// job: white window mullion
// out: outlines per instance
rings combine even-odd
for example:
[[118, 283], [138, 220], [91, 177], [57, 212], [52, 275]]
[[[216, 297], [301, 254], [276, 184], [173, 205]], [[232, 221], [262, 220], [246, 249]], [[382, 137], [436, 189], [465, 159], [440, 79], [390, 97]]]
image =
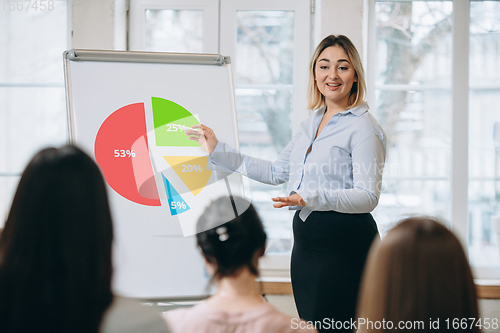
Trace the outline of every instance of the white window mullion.
[[375, 94], [375, 89], [376, 61], [376, 17], [375, 4], [376, 0], [368, 0], [368, 8], [367, 45], [367, 52], [365, 53], [365, 57], [364, 62], [366, 66], [367, 101], [372, 110], [376, 113]]
[[[237, 30], [236, 18], [238, 11], [294, 11], [294, 41], [293, 84], [236, 84], [236, 88], [245, 89], [293, 89], [293, 121], [294, 133], [298, 128], [299, 123], [309, 116], [306, 107], [306, 91], [308, 79], [308, 65], [310, 54], [310, 2], [302, 0], [255, 0], [251, 1], [243, 0], [221, 0], [221, 39], [220, 50], [221, 54], [231, 56], [233, 69], [237, 68], [240, 60], [236, 58]], [[268, 254], [259, 261], [262, 276], [289, 276], [290, 254]]]
[[452, 208], [451, 217], [452, 229], [459, 237], [467, 254], [468, 244], [468, 128], [469, 84], [469, 28], [470, 6], [469, 1], [457, 0], [453, 0], [453, 33], [452, 72], [452, 162], [451, 167], [452, 178], [451, 187]]

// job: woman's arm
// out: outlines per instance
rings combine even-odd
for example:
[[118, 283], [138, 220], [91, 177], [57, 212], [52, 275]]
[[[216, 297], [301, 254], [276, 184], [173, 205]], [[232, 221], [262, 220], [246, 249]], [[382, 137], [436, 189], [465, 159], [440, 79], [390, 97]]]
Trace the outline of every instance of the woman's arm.
[[384, 137], [380, 137], [373, 132], [355, 145], [352, 150], [353, 184], [353, 189], [339, 189], [333, 190], [321, 188], [311, 190], [306, 188], [297, 190], [291, 193], [297, 193], [305, 202], [305, 207], [311, 210], [325, 211], [330, 210], [346, 213], [365, 213], [370, 212], [377, 206], [382, 183], [382, 176], [385, 159], [385, 154], [386, 150]]
[[222, 142], [218, 141], [213, 131], [204, 125], [194, 125], [193, 128], [200, 128], [200, 130], [187, 130], [185, 134], [191, 136], [189, 139], [197, 141], [210, 155], [209, 163], [207, 167], [213, 170], [225, 172], [238, 172], [252, 179], [268, 184], [276, 185], [288, 181], [289, 177], [290, 163], [289, 165], [290, 154], [296, 142], [300, 135], [300, 131], [296, 133], [290, 142], [280, 154], [274, 162], [248, 156]]
[[266, 184], [277, 185], [288, 181], [290, 168], [290, 154], [294, 147], [295, 143], [300, 136], [300, 132], [297, 132], [289, 143], [273, 162], [249, 156], [241, 153], [237, 150], [224, 143], [219, 141], [217, 145], [210, 156], [210, 161], [212, 161], [212, 169], [225, 172], [238, 172], [252, 179]]

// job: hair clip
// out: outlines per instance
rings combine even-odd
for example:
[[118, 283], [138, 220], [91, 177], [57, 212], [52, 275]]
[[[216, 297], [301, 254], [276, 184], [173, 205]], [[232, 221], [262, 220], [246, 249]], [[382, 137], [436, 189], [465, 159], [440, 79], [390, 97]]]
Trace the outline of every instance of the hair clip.
[[229, 237], [229, 235], [227, 233], [227, 228], [223, 226], [221, 227], [219, 227], [215, 230], [216, 232], [219, 236], [219, 240], [223, 242], [227, 240]]

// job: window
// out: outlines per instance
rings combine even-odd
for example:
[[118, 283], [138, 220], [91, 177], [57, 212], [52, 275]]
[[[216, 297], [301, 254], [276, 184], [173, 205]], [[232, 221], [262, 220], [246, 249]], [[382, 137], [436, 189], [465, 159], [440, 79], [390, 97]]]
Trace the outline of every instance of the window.
[[[386, 166], [384, 172], [384, 190], [374, 214], [382, 234], [403, 216], [414, 214], [429, 214], [449, 221], [451, 217], [450, 199], [451, 195], [449, 172], [451, 165], [451, 81], [452, 3], [439, 1], [423, 2], [379, 2], [375, 2], [376, 25], [375, 108], [374, 112], [388, 138]], [[373, 89], [373, 84], [368, 87]]]
[[151, 51], [193, 53], [218, 53], [218, 14], [219, 0], [150, 0], [146, 1], [140, 0], [130, 0], [130, 51]]
[[158, 51], [167, 50], [171, 52], [180, 52], [185, 53], [196, 52], [201, 53], [203, 49], [203, 35], [202, 30], [203, 14], [202, 10], [148, 10], [146, 12], [146, 41], [145, 50], [150, 51]]
[[[222, 0], [221, 5], [221, 31], [230, 31], [221, 40], [221, 53], [230, 55], [233, 61], [236, 102], [241, 151], [246, 154], [270, 160], [274, 160], [290, 140], [293, 132], [301, 121], [307, 117], [305, 94], [308, 76], [307, 69], [310, 53], [309, 45], [310, 18], [308, 1], [266, 1], [260, 0], [251, 2], [240, 0]], [[266, 260], [270, 260], [269, 267], [289, 268], [288, 259], [272, 263], [272, 254], [289, 254], [292, 243], [291, 223], [294, 212], [283, 209], [276, 209], [272, 207], [271, 197], [288, 195], [287, 184], [272, 186], [249, 180], [252, 201], [263, 219], [269, 238], [268, 242], [267, 257], [260, 266], [266, 267]]]
[[[231, 57], [241, 151], [249, 155], [274, 160], [291, 138], [293, 130], [307, 117], [305, 92], [308, 78], [307, 67], [310, 54], [309, 32], [310, 28], [310, 17], [309, 2], [298, 0], [289, 1], [279, 0], [263, 1], [221, 0], [219, 18], [219, 1], [164, 1], [160, 2], [133, 0], [131, 4], [131, 44], [135, 50], [218, 53]], [[268, 254], [285, 255], [277, 264], [272, 257], [270, 266], [288, 270], [288, 258], [292, 243], [291, 224], [293, 213], [284, 209], [278, 210], [272, 207], [271, 197], [287, 195], [286, 186], [270, 186], [249, 180], [252, 201], [263, 218], [269, 238]], [[194, 36], [195, 46], [185, 45], [184, 39], [186, 35]], [[174, 43], [167, 45], [165, 39], [172, 34]], [[215, 45], [205, 41], [212, 41], [215, 35]], [[206, 31], [205, 26], [212, 27]]]
[[[274, 160], [292, 138], [293, 124], [293, 101], [294, 11], [258, 11], [236, 10], [236, 59], [234, 74], [236, 107], [238, 115], [238, 125], [241, 151], [245, 154], [270, 160]], [[279, 252], [291, 252], [292, 237], [290, 223], [293, 218], [293, 212], [285, 209], [276, 210], [272, 205], [271, 197], [287, 195], [287, 183], [279, 186], [266, 185], [249, 179], [250, 190], [252, 201], [265, 221], [268, 235], [268, 253]]]
[[468, 192], [469, 232], [468, 240], [470, 261], [475, 266], [483, 268], [476, 271], [487, 277], [500, 277], [500, 256], [499, 235], [492, 232], [491, 221], [492, 217], [500, 214], [500, 66], [500, 1], [495, 1], [470, 2], [470, 36], [469, 59], [469, 174]]
[[477, 278], [500, 278], [499, 248], [496, 235], [491, 231], [491, 216], [499, 214], [498, 199], [500, 195], [499, 178], [500, 148], [500, 114], [496, 108], [500, 100], [500, 1], [380, 1], [370, 0], [369, 5], [368, 54], [376, 54], [368, 60], [369, 101], [388, 138], [388, 152], [384, 174], [384, 185], [379, 205], [373, 213], [383, 234], [400, 219], [410, 215], [427, 214], [441, 218], [460, 236], [468, 249], [469, 257]]
[[22, 10], [0, 10], [0, 76], [0, 221], [0, 228], [2, 227], [21, 173], [27, 162], [38, 149], [50, 145], [59, 145], [67, 142], [67, 127], [62, 54], [67, 48], [67, 1], [55, 1], [51, 11], [31, 8]]

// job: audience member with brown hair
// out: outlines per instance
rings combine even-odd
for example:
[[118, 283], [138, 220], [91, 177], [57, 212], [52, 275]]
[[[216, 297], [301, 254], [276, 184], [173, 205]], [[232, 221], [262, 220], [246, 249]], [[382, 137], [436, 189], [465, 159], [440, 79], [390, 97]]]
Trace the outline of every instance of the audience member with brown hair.
[[468, 261], [460, 242], [455, 235], [444, 226], [432, 218], [416, 217], [406, 219], [392, 229], [382, 241], [377, 241], [371, 248], [364, 273], [358, 310], [358, 329], [362, 332], [412, 331], [425, 332], [462, 331], [457, 329], [456, 320], [467, 320], [467, 328], [463, 332], [480, 332], [479, 326], [471, 325], [471, 318], [479, 319], [476, 291]]

